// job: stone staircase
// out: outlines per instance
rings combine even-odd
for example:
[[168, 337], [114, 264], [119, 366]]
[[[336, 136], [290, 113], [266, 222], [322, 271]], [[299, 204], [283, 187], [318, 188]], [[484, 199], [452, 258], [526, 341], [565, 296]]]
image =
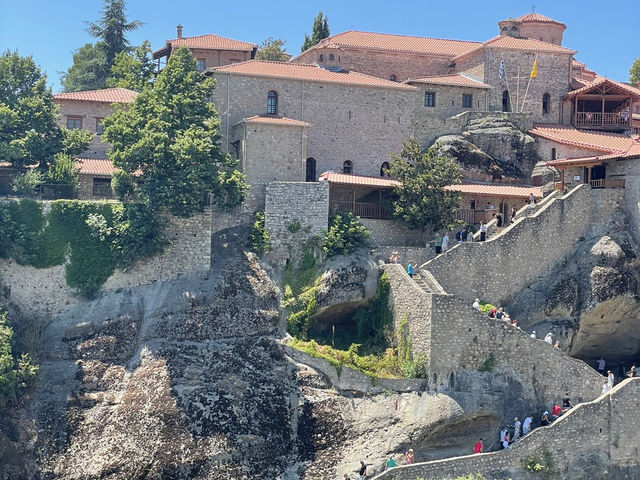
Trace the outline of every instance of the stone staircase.
[[428, 270], [424, 269], [420, 269], [413, 277], [414, 282], [427, 293], [438, 294], [447, 294], [444, 290], [433, 276]]

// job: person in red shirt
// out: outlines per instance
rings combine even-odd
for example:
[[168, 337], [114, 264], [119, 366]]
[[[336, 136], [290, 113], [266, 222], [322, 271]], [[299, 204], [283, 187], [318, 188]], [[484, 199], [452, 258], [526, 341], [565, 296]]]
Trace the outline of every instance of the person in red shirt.
[[474, 454], [481, 453], [482, 453], [483, 447], [482, 439], [481, 439], [475, 443], [474, 450]]
[[555, 420], [561, 415], [563, 414], [562, 409], [559, 405], [555, 404], [554, 405], [552, 409], [552, 419]]

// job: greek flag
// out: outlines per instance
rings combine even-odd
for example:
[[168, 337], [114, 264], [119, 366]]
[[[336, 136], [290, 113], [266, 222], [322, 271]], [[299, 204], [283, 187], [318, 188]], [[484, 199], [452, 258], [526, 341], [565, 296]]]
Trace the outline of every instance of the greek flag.
[[498, 75], [500, 80], [501, 79], [502, 79], [504, 72], [505, 68], [504, 59], [502, 59], [500, 63]]

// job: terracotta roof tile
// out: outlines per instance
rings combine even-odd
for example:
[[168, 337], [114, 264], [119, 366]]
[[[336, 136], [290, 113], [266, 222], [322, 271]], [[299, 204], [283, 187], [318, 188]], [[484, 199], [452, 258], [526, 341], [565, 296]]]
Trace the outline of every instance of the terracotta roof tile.
[[574, 97], [580, 94], [585, 93], [594, 88], [604, 85], [609, 85], [614, 87], [636, 97], [640, 101], [640, 89], [631, 86], [626, 84], [609, 79], [605, 77], [597, 76], [594, 81], [591, 82], [582, 87], [567, 93], [564, 98], [569, 99]]
[[264, 124], [280, 126], [307, 127], [311, 125], [306, 122], [298, 120], [285, 117], [270, 115], [255, 115], [244, 119], [236, 124], [237, 125], [242, 123], [253, 124]]
[[388, 188], [392, 188], [401, 185], [399, 181], [386, 177], [376, 177], [330, 172], [325, 172], [319, 176], [319, 181], [327, 181], [330, 183], [348, 185], [354, 185], [375, 187]]
[[78, 158], [78, 171], [80, 174], [95, 175], [102, 175], [109, 176], [118, 170], [109, 159], [82, 158]]
[[138, 94], [138, 92], [124, 88], [109, 88], [107, 89], [60, 93], [54, 95], [54, 100], [64, 100], [87, 101], [107, 103], [133, 103]]
[[620, 134], [595, 131], [591, 131], [579, 130], [567, 125], [549, 124], [534, 124], [528, 133], [543, 138], [554, 141], [561, 144], [570, 145], [607, 153], [621, 153], [626, 151], [631, 145], [633, 141], [630, 137]]
[[208, 69], [211, 72], [227, 72], [240, 75], [298, 80], [306, 80], [315, 82], [341, 84], [359, 86], [408, 90], [415, 90], [416, 87], [350, 71], [335, 72], [320, 68], [314, 65], [252, 60]]
[[608, 160], [631, 158], [640, 158], [640, 136], [638, 136], [632, 140], [631, 144], [627, 150], [621, 153], [615, 153], [593, 156], [570, 158], [566, 158], [554, 160], [547, 162], [547, 166], [562, 166], [581, 165], [590, 163], [597, 164], [603, 161]]
[[537, 13], [530, 13], [521, 16], [515, 19], [523, 23], [550, 23], [558, 25], [566, 28], [566, 25], [563, 23]]
[[454, 57], [452, 61], [456, 61], [478, 52], [487, 47], [540, 53], [557, 53], [571, 55], [577, 54], [577, 51], [573, 50], [554, 44], [530, 38], [517, 38], [503, 35], [499, 35], [481, 44], [474, 49]]
[[479, 80], [477, 80], [468, 75], [461, 74], [452, 75], [432, 76], [413, 79], [413, 78], [408, 79], [405, 83], [418, 83], [427, 84], [446, 85], [466, 87], [491, 89], [492, 87]]
[[450, 57], [463, 54], [482, 44], [478, 42], [441, 39], [425, 37], [358, 31], [353, 30], [340, 33], [327, 38], [306, 51], [320, 48], [351, 47], [394, 51], [409, 52], [439, 56]]
[[528, 199], [532, 192], [536, 198], [542, 198], [542, 189], [539, 187], [515, 185], [491, 184], [469, 183], [461, 183], [463, 184], [450, 185], [445, 187], [446, 190], [455, 191], [466, 194], [518, 198]]
[[247, 42], [235, 40], [217, 35], [213, 34], [206, 34], [204, 35], [179, 38], [168, 40], [166, 44], [171, 44], [172, 48], [177, 48], [181, 46], [185, 46], [189, 48], [224, 50], [239, 51], [252, 51], [258, 45]]

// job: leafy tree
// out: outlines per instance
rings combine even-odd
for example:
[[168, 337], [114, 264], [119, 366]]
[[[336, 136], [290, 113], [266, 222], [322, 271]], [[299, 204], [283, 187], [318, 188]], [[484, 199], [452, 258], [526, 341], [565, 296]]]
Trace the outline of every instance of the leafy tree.
[[257, 60], [280, 61], [288, 61], [291, 56], [285, 52], [284, 46], [285, 42], [279, 38], [275, 39], [273, 37], [269, 37], [263, 41], [258, 49], [255, 57]]
[[301, 49], [301, 51], [304, 51], [315, 45], [325, 38], [329, 37], [330, 33], [328, 24], [328, 20], [325, 14], [324, 18], [321, 10], [314, 20], [312, 28], [312, 33], [311, 37], [305, 34], [305, 39]]
[[219, 119], [213, 104], [207, 101], [212, 92], [215, 80], [203, 76], [197, 71], [196, 62], [187, 47], [181, 47], [170, 57], [167, 65], [150, 87], [142, 91], [130, 108], [118, 108], [114, 114], [104, 120], [104, 134], [106, 141], [113, 145], [108, 155], [115, 165], [131, 175], [140, 169], [142, 184], [140, 191], [142, 198], [155, 206], [165, 206], [177, 215], [186, 216], [203, 208], [203, 195], [208, 192], [213, 194], [214, 202], [220, 206], [231, 207], [239, 205], [244, 198], [246, 187], [243, 174], [234, 169], [238, 163], [222, 152], [219, 145]]
[[138, 29], [143, 23], [137, 20], [130, 22], [127, 21], [125, 0], [104, 0], [104, 5], [101, 18], [96, 22], [88, 22], [88, 31], [90, 35], [99, 40], [99, 46], [103, 51], [108, 69], [112, 66], [118, 53], [129, 51], [130, 46], [125, 33]]
[[42, 184], [44, 179], [43, 175], [40, 171], [33, 169], [27, 169], [25, 172], [17, 175], [11, 180], [12, 191], [18, 195], [23, 196], [31, 196], [35, 195], [37, 187]]
[[140, 92], [153, 81], [154, 75], [154, 66], [151, 54], [151, 45], [147, 39], [140, 46], [136, 48], [132, 54], [125, 52], [121, 52], [116, 55], [114, 64], [111, 68], [110, 76], [106, 81], [106, 87], [119, 87], [126, 88]]
[[115, 196], [122, 202], [125, 198], [133, 197], [135, 195], [137, 186], [134, 176], [121, 170], [118, 170], [113, 173], [111, 181], [111, 188]]
[[43, 181], [48, 184], [71, 185], [75, 189], [78, 184], [78, 170], [76, 162], [70, 157], [72, 156], [62, 153], [60, 153], [55, 156], [54, 161], [46, 173]]
[[370, 237], [370, 233], [366, 227], [360, 223], [360, 219], [351, 212], [331, 211], [329, 221], [329, 229], [323, 241], [322, 247], [327, 256], [344, 255], [351, 253], [361, 246], [367, 245]]
[[65, 92], [84, 91], [104, 88], [109, 69], [105, 56], [103, 47], [99, 44], [86, 43], [84, 46], [76, 50], [73, 54], [73, 63], [66, 73], [63, 73], [61, 77], [61, 84]]
[[425, 153], [421, 153], [419, 144], [413, 139], [404, 144], [400, 156], [392, 155], [393, 161], [390, 172], [392, 176], [398, 179], [403, 184], [395, 189], [396, 198], [392, 202], [394, 216], [403, 220], [413, 229], [423, 229], [429, 224], [434, 231], [455, 225], [455, 213], [461, 198], [457, 192], [445, 190], [444, 186], [460, 183], [460, 175], [458, 167], [453, 160], [448, 157], [435, 155], [431, 149]]
[[630, 74], [629, 78], [629, 82], [633, 84], [633, 86], [637, 86], [638, 82], [640, 82], [640, 57], [638, 57], [634, 62], [631, 67], [629, 74]]

